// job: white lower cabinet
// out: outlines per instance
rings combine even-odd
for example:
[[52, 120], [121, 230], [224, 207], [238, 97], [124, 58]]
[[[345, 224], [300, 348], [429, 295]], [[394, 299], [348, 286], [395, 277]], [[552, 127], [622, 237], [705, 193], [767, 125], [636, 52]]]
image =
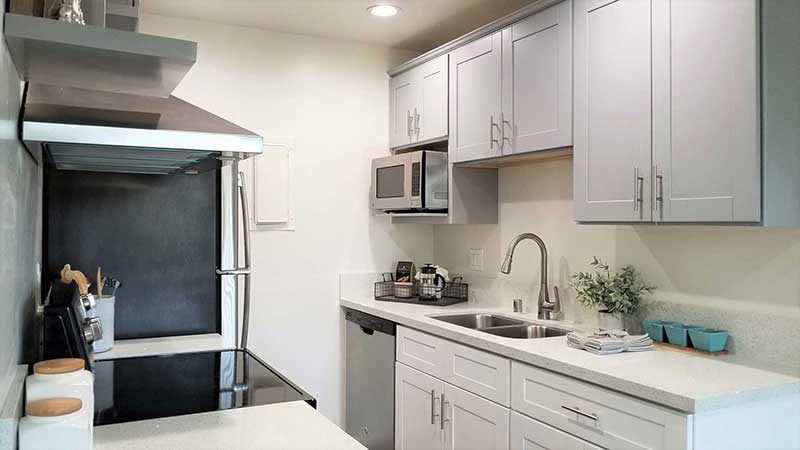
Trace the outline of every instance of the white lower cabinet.
[[601, 447], [596, 446], [550, 426], [512, 411], [511, 413], [510, 438], [510, 450], [601, 450]]
[[397, 362], [395, 380], [395, 450], [508, 450], [509, 409]]
[[445, 383], [444, 390], [444, 411], [443, 424], [446, 450], [507, 450], [509, 435], [509, 409], [459, 388]]
[[436, 378], [418, 371], [398, 362], [396, 366], [395, 381], [395, 450], [426, 450], [441, 449], [443, 445], [443, 434], [439, 412], [441, 411], [441, 397], [444, 392], [444, 383]]

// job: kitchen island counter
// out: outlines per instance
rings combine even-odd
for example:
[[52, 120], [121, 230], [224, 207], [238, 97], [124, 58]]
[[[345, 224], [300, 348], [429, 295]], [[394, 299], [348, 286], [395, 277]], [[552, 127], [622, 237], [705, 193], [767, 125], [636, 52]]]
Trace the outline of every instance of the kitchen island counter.
[[94, 433], [94, 450], [271, 450], [367, 450], [361, 444], [304, 402], [299, 401], [236, 409], [125, 423], [96, 427]]

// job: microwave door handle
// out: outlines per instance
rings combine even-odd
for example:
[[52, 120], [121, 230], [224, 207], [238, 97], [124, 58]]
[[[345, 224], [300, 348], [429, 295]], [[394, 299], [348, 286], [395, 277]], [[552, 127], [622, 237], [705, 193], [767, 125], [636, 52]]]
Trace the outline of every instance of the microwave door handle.
[[248, 340], [251, 296], [251, 251], [247, 194], [244, 172], [240, 171], [238, 174], [238, 188], [241, 202], [243, 234], [244, 238], [244, 266], [236, 269], [226, 270], [217, 269], [216, 274], [222, 276], [244, 276], [244, 294], [242, 324], [242, 328], [240, 344], [239, 348], [246, 349]]

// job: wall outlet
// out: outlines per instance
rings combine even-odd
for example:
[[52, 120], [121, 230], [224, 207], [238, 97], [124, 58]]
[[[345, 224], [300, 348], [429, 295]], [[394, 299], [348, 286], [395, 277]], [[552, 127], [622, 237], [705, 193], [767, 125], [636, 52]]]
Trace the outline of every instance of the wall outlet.
[[480, 272], [484, 270], [484, 249], [469, 249], [469, 266], [470, 270]]

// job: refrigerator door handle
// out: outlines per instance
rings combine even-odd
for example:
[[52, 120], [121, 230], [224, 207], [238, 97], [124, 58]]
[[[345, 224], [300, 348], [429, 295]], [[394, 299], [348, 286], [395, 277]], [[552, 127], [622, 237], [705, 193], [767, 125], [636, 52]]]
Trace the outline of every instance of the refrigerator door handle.
[[249, 216], [246, 185], [244, 171], [238, 172], [238, 188], [241, 202], [243, 234], [244, 238], [244, 267], [225, 270], [217, 269], [216, 274], [222, 276], [244, 276], [244, 295], [243, 306], [242, 329], [239, 349], [246, 349], [247, 345], [249, 330], [250, 301], [251, 291], [251, 267]]

